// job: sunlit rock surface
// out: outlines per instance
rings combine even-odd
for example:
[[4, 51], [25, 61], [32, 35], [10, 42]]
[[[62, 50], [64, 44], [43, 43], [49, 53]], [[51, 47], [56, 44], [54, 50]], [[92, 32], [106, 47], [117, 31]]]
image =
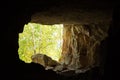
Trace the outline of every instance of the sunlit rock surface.
[[45, 67], [49, 67], [47, 66], [51, 67], [54, 67], [60, 63], [56, 62], [58, 61], [52, 60], [53, 59], [48, 56], [43, 54], [38, 53], [40, 54], [36, 54], [31, 57], [32, 61], [32, 62], [40, 64]]
[[70, 70], [75, 70], [81, 68], [91, 67], [94, 66], [98, 66], [100, 62], [99, 58], [101, 57], [98, 55], [102, 54], [99, 52], [99, 48], [101, 41], [105, 39], [107, 37], [107, 33], [108, 27], [107, 25], [97, 24], [81, 25], [79, 24], [66, 24], [64, 25], [63, 34], [63, 41], [62, 56], [60, 60], [61, 63], [67, 65], [67, 68]]

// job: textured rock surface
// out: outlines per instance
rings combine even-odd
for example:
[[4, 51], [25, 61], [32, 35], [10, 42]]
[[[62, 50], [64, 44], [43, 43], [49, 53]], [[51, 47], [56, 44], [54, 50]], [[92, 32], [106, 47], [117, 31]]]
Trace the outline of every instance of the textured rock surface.
[[99, 58], [100, 56], [98, 55], [102, 53], [99, 52], [99, 48], [101, 41], [107, 37], [107, 33], [108, 27], [107, 25], [95, 24], [84, 25], [76, 24], [66, 24], [64, 25], [63, 34], [63, 41], [62, 56], [60, 60], [61, 63], [67, 65], [68, 67], [68, 69], [74, 69], [72, 70], [80, 68], [91, 67], [97, 65], [99, 65], [99, 60], [100, 62]]
[[53, 60], [51, 60], [53, 59], [47, 56], [48, 55], [40, 54], [36, 54], [31, 57], [32, 58], [32, 62], [40, 64], [45, 67], [49, 66], [50, 67], [56, 67], [54, 66], [59, 65], [59, 63]]

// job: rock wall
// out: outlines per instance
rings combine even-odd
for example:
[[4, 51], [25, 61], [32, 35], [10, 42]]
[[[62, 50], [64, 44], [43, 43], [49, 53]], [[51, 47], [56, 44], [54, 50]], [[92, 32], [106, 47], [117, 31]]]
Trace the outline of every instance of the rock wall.
[[91, 24], [87, 25], [75, 24], [66, 24], [64, 25], [63, 34], [63, 41], [62, 56], [60, 60], [61, 63], [66, 65], [71, 69], [75, 69], [88, 67], [92, 66], [99, 65], [100, 61], [99, 63], [100, 59], [99, 61], [100, 56], [99, 55], [101, 54], [99, 49], [100, 49], [99, 47], [102, 40], [104, 40], [107, 36], [107, 34], [108, 26], [103, 24], [104, 23], [100, 24], [100, 23], [98, 24]]

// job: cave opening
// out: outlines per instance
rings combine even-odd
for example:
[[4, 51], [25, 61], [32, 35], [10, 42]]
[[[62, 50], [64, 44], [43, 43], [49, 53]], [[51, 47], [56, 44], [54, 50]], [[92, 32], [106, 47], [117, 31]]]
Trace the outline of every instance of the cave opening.
[[18, 50], [19, 58], [27, 63], [33, 62], [36, 63], [40, 64], [44, 66], [46, 70], [51, 69], [54, 71], [59, 73], [59, 72], [66, 75], [66, 72], [73, 71], [75, 72], [73, 73], [81, 73], [85, 72], [91, 68], [91, 67], [100, 65], [100, 54], [101, 56], [100, 49], [100, 45], [101, 41], [108, 35], [101, 29], [103, 28], [97, 28], [99, 27], [97, 26], [101, 24], [92, 24], [87, 25], [81, 24], [66, 24], [44, 25], [36, 23], [29, 23], [25, 25], [22, 33], [19, 33], [19, 48]]
[[[21, 33], [19, 33], [19, 42], [18, 40], [19, 45], [18, 54], [19, 54], [19, 58], [25, 62], [28, 63], [34, 62], [38, 63], [41, 61], [37, 60], [37, 62], [35, 59], [37, 55], [38, 58], [38, 56], [43, 59], [44, 59], [43, 57], [46, 57], [57, 62], [58, 62], [60, 57], [61, 57], [62, 48], [63, 38], [62, 39], [63, 33], [63, 24], [46, 25], [44, 25], [36, 23], [29, 23], [24, 25], [23, 32]], [[40, 57], [41, 54], [42, 57]], [[41, 64], [44, 65], [46, 64]], [[34, 60], [33, 58], [34, 56]]]
[[[118, 68], [116, 68], [117, 62], [117, 57], [116, 59], [117, 54], [113, 54], [113, 53], [117, 53], [117, 50], [119, 52], [118, 46], [117, 48], [116, 45], [119, 45], [118, 33], [119, 27], [119, 23], [120, 19], [119, 14], [120, 13], [119, 6], [117, 2], [98, 1], [99, 2], [93, 1], [88, 2], [86, 1], [69, 1], [63, 2], [65, 1], [56, 2], [52, 1], [48, 2], [43, 0], [39, 2], [19, 2], [18, 2], [12, 6], [11, 5], [13, 4], [7, 5], [9, 7], [3, 7], [2, 18], [1, 20], [3, 21], [2, 34], [1, 40], [6, 43], [3, 44], [2, 47], [6, 48], [1, 50], [4, 52], [1, 54], [1, 59], [2, 63], [1, 67], [3, 73], [7, 72], [10, 77], [10, 78], [25, 79], [43, 79], [45, 80], [43, 76], [48, 79], [47, 80], [57, 80], [57, 79], [61, 80], [95, 80], [99, 79], [101, 80], [101, 75], [104, 75], [102, 79], [108, 79], [115, 78], [118, 76], [115, 74], [114, 78], [112, 73], [118, 71]], [[81, 24], [79, 28], [77, 27], [71, 27], [68, 25], [69, 27], [63, 27], [70, 32], [67, 33], [71, 33], [71, 36], [66, 35], [65, 39], [67, 43], [65, 44], [64, 45], [62, 58], [60, 59], [67, 69], [73, 69], [77, 71], [75, 73], [80, 72], [79, 68], [81, 68], [90, 67], [91, 69], [86, 72], [83, 74], [77, 75], [77, 79], [76, 78], [76, 76], [71, 77], [71, 75], [69, 79], [61, 79], [62, 77], [55, 79], [51, 79], [51, 72], [45, 70], [40, 68], [40, 66], [33, 63], [28, 64], [23, 62], [24, 61], [19, 60], [17, 50], [18, 52], [18, 33], [22, 32], [23, 26], [25, 24], [31, 21], [36, 23], [49, 24], [61, 23], [66, 24], [72, 23], [73, 24]], [[105, 75], [100, 73], [100, 78], [99, 75], [99, 70], [100, 68], [103, 72], [105, 68]], [[31, 16], [38, 11], [38, 15], [35, 16], [34, 19], [31, 19]], [[70, 71], [69, 71], [65, 73], [70, 76]], [[98, 71], [96, 71], [96, 64], [98, 67]], [[81, 27], [81, 25], [84, 26], [85, 27]], [[9, 65], [9, 68], [6, 67]], [[94, 67], [92, 68], [91, 67], [92, 65]], [[70, 43], [70, 45], [66, 44]], [[2, 78], [6, 78], [8, 77], [4, 77]], [[21, 5], [18, 4], [20, 3]], [[109, 32], [108, 30], [109, 27]], [[10, 73], [12, 72], [13, 74]]]
[[[32, 25], [41, 26], [38, 24], [42, 24], [41, 27], [44, 26], [44, 27], [48, 26], [52, 27], [53, 26], [58, 26], [53, 24], [59, 24], [63, 27], [62, 28], [58, 27], [59, 29], [58, 28], [57, 32], [63, 33], [59, 35], [61, 36], [58, 41], [57, 45], [61, 43], [61, 45], [56, 47], [56, 45], [54, 48], [60, 47], [58, 51], [56, 52], [61, 52], [57, 55], [57, 59], [54, 53], [48, 53], [56, 50], [49, 47], [45, 49], [47, 50], [41, 49], [34, 50], [36, 49], [36, 48], [35, 44], [32, 44], [36, 41], [32, 40], [32, 39], [35, 35], [33, 35], [34, 30], [35, 31], [32, 27], [31, 29], [32, 35], [31, 39], [31, 40], [28, 39], [28, 43], [30, 41], [30, 45], [35, 46], [30, 49], [32, 53], [26, 53], [29, 54], [29, 59], [24, 55], [20, 57], [20, 56], [18, 57], [23, 58], [23, 57], [28, 61], [25, 61], [29, 63], [32, 62], [38, 63], [44, 66], [46, 70], [50, 69], [61, 74], [61, 73], [66, 75], [70, 72], [72, 72], [71, 75], [81, 73], [83, 73], [97, 66], [97, 67], [101, 66], [103, 60], [102, 59], [101, 55], [105, 56], [104, 55], [100, 49], [101, 49], [101, 41], [102, 41], [109, 35], [107, 34], [108, 28], [108, 23], [103, 22], [99, 21], [94, 22], [94, 20], [89, 18], [85, 16], [83, 18], [89, 21], [80, 20], [77, 19], [79, 18], [74, 17], [78, 15], [73, 13], [79, 13], [79, 11], [73, 11], [75, 12], [68, 15], [70, 16], [67, 16], [68, 12], [66, 13], [60, 13], [55, 11], [56, 13], [55, 15], [51, 14], [54, 10], [54, 9], [49, 11], [44, 12], [44, 11], [39, 13], [33, 14], [31, 17], [30, 23], [27, 24], [31, 26], [34, 26]], [[43, 30], [45, 29], [42, 30], [46, 32], [42, 32], [45, 34], [49, 34], [55, 35], [51, 37], [50, 35], [49, 35], [46, 37], [47, 41], [45, 40], [43, 40], [45, 44], [43, 44], [45, 47], [46, 43], [47, 42], [52, 41], [47, 38], [51, 38], [54, 37], [53, 42], [54, 44], [56, 39], [55, 37], [56, 33], [54, 34], [52, 33], [55, 31], [49, 33], [49, 31], [53, 31], [51, 29], [47, 29], [47, 31]], [[42, 44], [38, 42], [43, 38], [39, 38], [43, 36], [44, 38], [44, 35], [36, 35], [38, 36], [39, 36], [37, 40], [39, 41], [35, 43], [37, 43]], [[104, 20], [99, 18], [96, 20]], [[47, 53], [49, 54], [47, 55], [43, 55]], [[19, 38], [21, 34], [20, 32], [19, 36]], [[19, 49], [20, 47], [20, 43], [19, 45]], [[18, 51], [19, 53], [20, 51], [20, 49]], [[48, 58], [51, 57], [52, 59]], [[37, 32], [40, 33], [40, 31]], [[21, 55], [21, 53], [18, 54]], [[40, 53], [42, 53], [41, 54], [37, 54]], [[94, 17], [93, 15], [92, 17]], [[92, 20], [93, 22], [91, 22]], [[27, 37], [29, 37], [28, 35]], [[35, 39], [34, 37], [33, 39]], [[42, 56], [40, 55], [42, 54]], [[61, 16], [58, 16], [59, 15]], [[88, 19], [91, 19], [89, 20]], [[32, 23], [34, 24], [31, 24]]]

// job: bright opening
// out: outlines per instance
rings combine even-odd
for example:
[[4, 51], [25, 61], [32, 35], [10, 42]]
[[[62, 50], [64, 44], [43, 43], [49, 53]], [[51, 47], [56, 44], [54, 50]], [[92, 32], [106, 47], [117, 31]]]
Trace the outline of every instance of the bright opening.
[[50, 57], [54, 60], [58, 61], [61, 56], [62, 46], [63, 40], [62, 35], [63, 37], [63, 24], [48, 25], [44, 25], [35, 23], [29, 23], [25, 25], [22, 33], [19, 33], [19, 42], [18, 40], [19, 45], [18, 54], [19, 54], [19, 58], [27, 63], [29, 63], [33, 60], [31, 60], [31, 56], [37, 53], [45, 54], [46, 55]]

